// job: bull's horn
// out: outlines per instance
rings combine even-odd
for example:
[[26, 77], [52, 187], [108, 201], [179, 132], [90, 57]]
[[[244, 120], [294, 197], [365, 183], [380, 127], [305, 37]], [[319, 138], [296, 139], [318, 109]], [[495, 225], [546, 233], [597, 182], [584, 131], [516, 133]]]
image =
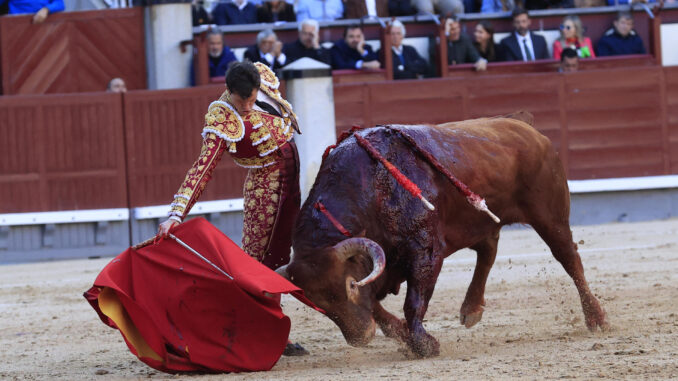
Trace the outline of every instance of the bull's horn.
[[276, 269], [275, 272], [285, 278], [289, 280], [289, 276], [287, 272], [287, 264]]
[[338, 258], [343, 262], [356, 255], [363, 253], [367, 253], [371, 257], [373, 264], [373, 270], [369, 275], [360, 281], [355, 283], [356, 286], [363, 286], [368, 284], [375, 280], [384, 271], [386, 259], [382, 248], [375, 242], [366, 238], [350, 238], [336, 244], [334, 247], [335, 252]]

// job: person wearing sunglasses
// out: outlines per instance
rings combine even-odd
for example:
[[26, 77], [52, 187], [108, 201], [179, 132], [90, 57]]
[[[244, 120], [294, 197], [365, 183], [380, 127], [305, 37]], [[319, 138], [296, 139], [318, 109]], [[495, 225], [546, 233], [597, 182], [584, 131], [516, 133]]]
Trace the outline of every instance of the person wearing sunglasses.
[[579, 17], [575, 15], [569, 15], [564, 18], [562, 23], [560, 26], [560, 38], [553, 42], [553, 58], [557, 60], [561, 60], [561, 55], [564, 49], [570, 48], [576, 51], [579, 58], [595, 58], [595, 53], [590, 38], [583, 36], [583, 28], [582, 23]]

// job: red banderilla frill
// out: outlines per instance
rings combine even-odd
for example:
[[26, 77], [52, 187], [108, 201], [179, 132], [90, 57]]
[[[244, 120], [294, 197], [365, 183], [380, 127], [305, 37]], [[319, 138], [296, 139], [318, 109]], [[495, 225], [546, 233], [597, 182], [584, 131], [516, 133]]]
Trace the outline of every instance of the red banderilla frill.
[[420, 188], [403, 174], [392, 164], [387, 160], [372, 146], [370, 142], [358, 134], [354, 134], [355, 137], [359, 145], [365, 149], [372, 158], [378, 161], [383, 165], [384, 165], [389, 172], [396, 180], [403, 187], [411, 194], [415, 197], [419, 198], [426, 207], [431, 211], [435, 210], [434, 206], [423, 196]]
[[459, 180], [434, 157], [427, 151], [421, 148], [414, 139], [401, 130], [388, 126], [384, 126], [387, 128], [397, 132], [399, 134], [426, 160], [436, 169], [447, 177], [460, 192], [465, 196], [467, 200], [474, 208], [487, 214], [498, 224], [501, 220], [493, 213], [489, 209], [484, 199], [470, 190], [468, 186]]

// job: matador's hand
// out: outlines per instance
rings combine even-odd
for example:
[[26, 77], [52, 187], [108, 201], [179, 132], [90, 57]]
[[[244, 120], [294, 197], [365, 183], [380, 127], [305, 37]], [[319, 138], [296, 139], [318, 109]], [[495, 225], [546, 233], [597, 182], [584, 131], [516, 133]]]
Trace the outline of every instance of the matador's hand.
[[160, 224], [159, 226], [158, 233], [158, 237], [164, 238], [168, 238], [169, 236], [169, 231], [175, 226], [179, 224], [179, 222], [173, 219], [167, 219], [167, 220]]

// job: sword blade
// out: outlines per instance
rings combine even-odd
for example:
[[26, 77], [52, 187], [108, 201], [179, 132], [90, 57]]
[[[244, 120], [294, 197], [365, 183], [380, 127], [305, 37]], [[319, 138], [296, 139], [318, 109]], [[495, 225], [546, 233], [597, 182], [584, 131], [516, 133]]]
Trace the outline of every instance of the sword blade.
[[190, 246], [184, 242], [174, 235], [170, 233], [169, 236], [179, 244], [185, 248], [211, 266], [230, 279], [233, 280], [234, 278], [219, 267], [215, 264], [206, 258]]

